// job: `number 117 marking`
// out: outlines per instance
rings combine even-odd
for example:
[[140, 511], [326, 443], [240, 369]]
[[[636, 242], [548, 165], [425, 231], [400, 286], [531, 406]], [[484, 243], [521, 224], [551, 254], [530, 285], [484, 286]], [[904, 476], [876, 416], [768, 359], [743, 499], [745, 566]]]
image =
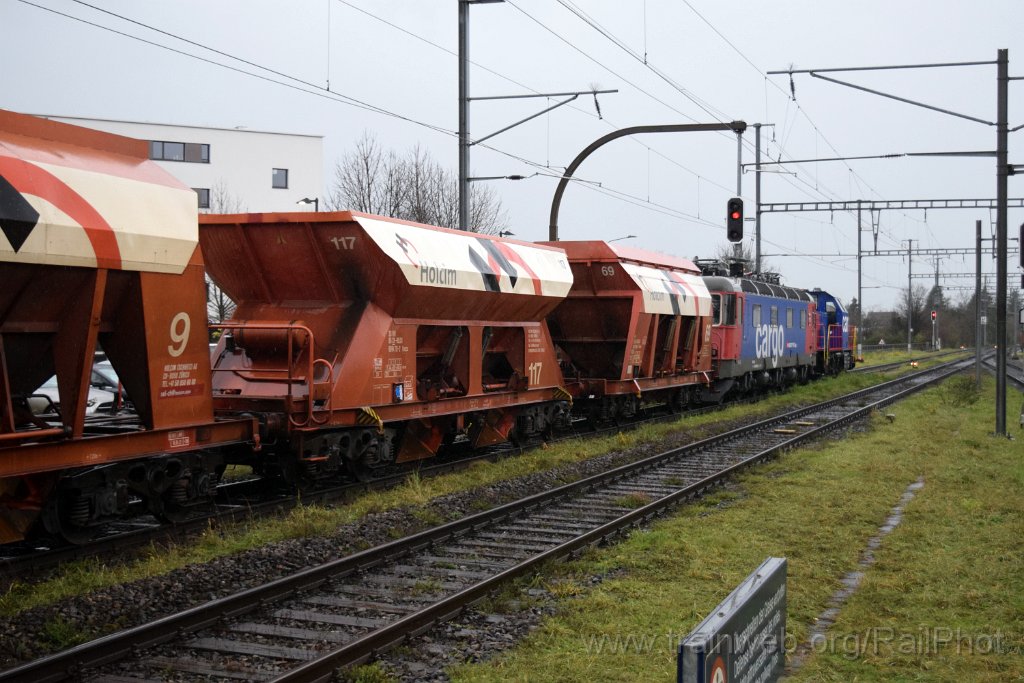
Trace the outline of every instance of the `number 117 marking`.
[[350, 250], [354, 249], [355, 241], [355, 236], [346, 236], [340, 237], [336, 236], [329, 239], [333, 242], [337, 250]]

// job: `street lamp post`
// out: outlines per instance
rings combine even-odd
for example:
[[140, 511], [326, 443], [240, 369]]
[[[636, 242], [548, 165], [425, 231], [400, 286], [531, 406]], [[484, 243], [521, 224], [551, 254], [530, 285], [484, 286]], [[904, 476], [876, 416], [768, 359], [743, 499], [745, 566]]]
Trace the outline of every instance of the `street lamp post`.
[[567, 186], [577, 168], [591, 153], [605, 144], [621, 137], [638, 134], [672, 132], [686, 132], [732, 130], [739, 135], [746, 129], [747, 124], [742, 121], [734, 121], [730, 123], [704, 124], [677, 124], [642, 126], [637, 126], [616, 130], [594, 141], [587, 147], [570, 163], [556, 188], [551, 207], [549, 222], [549, 241], [558, 241], [558, 216], [562, 197]]
[[314, 211], [317, 212], [319, 211], [319, 202], [318, 198], [311, 198], [307, 197], [301, 199], [296, 202], [296, 204], [314, 204]]

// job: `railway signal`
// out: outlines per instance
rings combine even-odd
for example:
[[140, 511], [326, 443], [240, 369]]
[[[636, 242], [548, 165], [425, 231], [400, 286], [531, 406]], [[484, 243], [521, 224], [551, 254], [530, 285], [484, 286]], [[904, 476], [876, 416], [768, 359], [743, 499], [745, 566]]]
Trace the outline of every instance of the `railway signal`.
[[740, 242], [743, 238], [743, 202], [741, 198], [731, 198], [727, 203], [727, 236], [730, 242]]
[[931, 313], [931, 320], [934, 321], [937, 319], [937, 312], [934, 310], [932, 310]]

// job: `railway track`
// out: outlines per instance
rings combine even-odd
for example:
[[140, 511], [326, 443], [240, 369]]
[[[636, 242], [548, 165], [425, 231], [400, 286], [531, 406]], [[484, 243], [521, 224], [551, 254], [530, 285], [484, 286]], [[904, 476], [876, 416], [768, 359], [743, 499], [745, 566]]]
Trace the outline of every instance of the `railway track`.
[[959, 354], [966, 353], [962, 350], [953, 350], [949, 351], [914, 357], [895, 362], [873, 365], [861, 365], [849, 371], [851, 373], [859, 373], [882, 372], [894, 369], [905, 368], [910, 364], [914, 362], [921, 362], [940, 359]]
[[[251, 481], [222, 484], [218, 489], [218, 503], [211, 512], [172, 525], [164, 524], [147, 515], [107, 526], [95, 540], [83, 545], [71, 545], [54, 538], [0, 546], [0, 587], [8, 585], [13, 581], [43, 576], [45, 572], [70, 562], [95, 557], [130, 557], [133, 552], [153, 545], [180, 542], [206, 531], [211, 524], [226, 525], [281, 514], [300, 504], [295, 494], [266, 482]], [[382, 490], [399, 485], [409, 476], [410, 471], [402, 470], [369, 482], [356, 482], [301, 494], [303, 504], [335, 504], [371, 490]], [[487, 452], [415, 469], [417, 475], [425, 478], [448, 473], [467, 467], [480, 460], [496, 460], [523, 449], [505, 445]], [[660, 414], [646, 417], [633, 423], [598, 429], [583, 428], [587, 433], [596, 435], [674, 418]], [[885, 364], [859, 367], [849, 372], [883, 372], [891, 369], [906, 368], [909, 360]], [[732, 403], [688, 410], [687, 415], [698, 415], [728, 407]], [[961, 352], [951, 351], [914, 359], [921, 361], [947, 357]], [[577, 438], [581, 432], [575, 431], [561, 438]]]
[[[70, 562], [96, 557], [113, 558], [130, 558], [133, 552], [158, 544], [181, 542], [204, 532], [212, 525], [225, 525], [279, 515], [299, 505], [342, 503], [368, 491], [383, 490], [400, 485], [413, 473], [424, 479], [464, 469], [479, 461], [493, 461], [523, 452], [529, 446], [519, 447], [508, 444], [500, 444], [480, 453], [459, 457], [451, 457], [442, 462], [397, 471], [369, 482], [358, 482], [302, 493], [301, 498], [292, 491], [283, 490], [279, 482], [256, 480], [221, 484], [218, 488], [217, 504], [211, 512], [171, 524], [165, 524], [146, 514], [126, 521], [108, 525], [97, 538], [86, 544], [74, 545], [55, 538], [0, 546], [0, 589], [17, 580], [39, 580], [45, 572]], [[646, 411], [642, 418], [631, 422], [596, 428], [587, 425], [585, 420], [550, 442], [589, 436], [594, 437], [678, 418], [678, 414], [655, 408]], [[761, 399], [755, 397], [686, 410], [686, 415], [691, 417], [725, 409], [739, 402], [752, 404]]]
[[[1020, 391], [1024, 391], [1024, 368], [1018, 362], [1010, 361], [1006, 364], [1007, 370], [1007, 379], [1012, 386]], [[982, 361], [983, 367], [989, 372], [994, 374], [996, 370], [996, 363], [994, 358], [989, 357]]]
[[967, 367], [969, 360], [940, 366], [723, 434], [352, 555], [71, 649], [1, 673], [0, 681], [60, 681], [71, 677], [106, 683], [161, 680], [327, 681], [337, 668], [360, 663], [454, 616], [514, 578], [533, 572], [543, 563], [573, 555], [594, 544], [609, 540], [712, 488], [738, 470], [847, 424]]
[[[294, 492], [280, 490], [260, 491], [276, 484], [255, 480], [222, 484], [218, 489], [218, 503], [213, 511], [183, 522], [165, 524], [147, 515], [108, 526], [100, 537], [85, 545], [70, 545], [53, 539], [0, 546], [0, 587], [31, 574], [38, 577], [40, 573], [69, 562], [94, 557], [128, 557], [136, 549], [149, 547], [153, 544], [182, 541], [205, 531], [213, 524], [224, 525], [280, 514], [300, 505], [340, 503], [365, 492], [398, 486], [408, 478], [410, 472], [402, 471], [368, 482], [357, 482], [301, 494], [301, 500]], [[419, 476], [425, 478], [450, 473], [483, 460], [493, 461], [520, 452], [519, 448], [504, 444], [485, 453], [422, 467], [415, 470]]]

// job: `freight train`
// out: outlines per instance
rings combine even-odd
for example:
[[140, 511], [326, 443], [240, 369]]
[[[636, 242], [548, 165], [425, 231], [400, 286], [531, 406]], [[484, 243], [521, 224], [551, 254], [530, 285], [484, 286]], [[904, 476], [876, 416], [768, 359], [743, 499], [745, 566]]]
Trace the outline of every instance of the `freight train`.
[[[142, 509], [173, 523], [208, 507], [225, 466], [238, 463], [301, 488], [348, 476], [370, 478], [391, 465], [424, 460], [457, 441], [475, 447], [545, 435], [575, 419], [625, 420], [653, 403], [674, 409], [836, 372], [852, 365], [853, 332], [841, 303], [825, 292], [800, 290], [737, 275], [704, 275], [693, 261], [598, 241], [531, 243], [427, 226], [353, 212], [197, 215], [195, 194], [149, 160], [147, 143], [0, 110], [0, 543], [46, 534], [84, 543], [106, 524]], [[133, 409], [86, 412], [96, 349], [105, 352]], [[206, 274], [238, 305], [232, 320], [215, 326], [216, 347], [208, 345]], [[59, 389], [59, 410], [33, 411], [37, 388], [54, 375]]]

